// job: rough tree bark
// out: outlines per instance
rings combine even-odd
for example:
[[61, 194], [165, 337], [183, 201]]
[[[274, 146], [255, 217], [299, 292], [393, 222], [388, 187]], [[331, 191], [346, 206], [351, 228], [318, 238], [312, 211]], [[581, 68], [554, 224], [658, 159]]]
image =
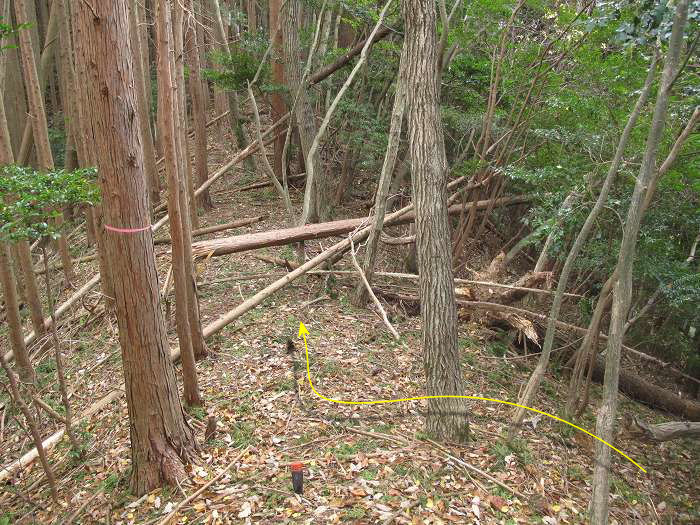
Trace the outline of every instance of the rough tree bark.
[[[184, 464], [195, 452], [196, 446], [191, 428], [187, 425], [178, 395], [173, 365], [170, 361], [164, 319], [159, 304], [157, 277], [151, 229], [147, 228], [133, 233], [106, 232], [105, 241], [112, 260], [116, 305], [130, 424], [132, 455], [131, 489], [137, 494], [143, 494], [165, 483], [173, 484], [185, 477]], [[76, 27], [76, 56], [86, 74], [77, 82], [91, 97], [83, 97], [88, 103], [87, 112], [92, 118], [84, 125], [95, 148], [102, 194], [105, 222], [114, 227], [141, 229], [150, 225], [142, 146], [137, 119], [137, 104], [132, 86], [134, 82], [131, 41], [122, 37], [129, 31], [127, 0], [73, 0]]]
[[159, 0], [156, 19], [159, 105], [159, 129], [162, 135], [162, 142], [165, 158], [165, 166], [168, 183], [168, 206], [170, 233], [172, 241], [172, 263], [176, 300], [176, 326], [182, 358], [183, 368], [184, 399], [187, 406], [198, 406], [202, 404], [199, 392], [192, 340], [192, 333], [188, 314], [187, 277], [185, 269], [185, 254], [182, 223], [186, 218], [186, 211], [181, 209], [181, 195], [184, 190], [183, 177], [180, 171], [181, 166], [178, 162], [178, 144], [175, 121], [178, 117], [176, 94], [171, 55], [172, 43], [171, 37], [172, 33], [170, 7], [167, 0]]
[[[447, 209], [447, 165], [439, 107], [439, 96], [436, 75], [438, 43], [437, 37], [435, 4], [428, 0], [403, 0], [402, 5], [405, 33], [408, 87], [408, 125], [409, 147], [412, 165], [414, 203], [416, 210], [416, 242], [418, 257], [422, 323], [422, 336], [427, 395], [465, 395], [457, 342], [456, 305], [450, 254], [450, 236]], [[468, 440], [469, 430], [466, 402], [456, 398], [429, 399], [426, 421], [426, 431], [441, 439], [459, 442]]]
[[[606, 358], [603, 397], [597, 416], [595, 434], [604, 440], [609, 441], [613, 438], [614, 427], [617, 409], [621, 346], [632, 293], [633, 267], [638, 234], [644, 212], [643, 206], [645, 194], [655, 175], [656, 169], [656, 159], [666, 122], [672, 83], [677, 71], [678, 62], [688, 13], [688, 0], [680, 0], [677, 4], [669, 46], [640, 171], [632, 195], [624, 228], [616, 270], [618, 275], [613, 294], [612, 312]], [[610, 452], [610, 448], [596, 441], [590, 520], [594, 525], [608, 524]]]

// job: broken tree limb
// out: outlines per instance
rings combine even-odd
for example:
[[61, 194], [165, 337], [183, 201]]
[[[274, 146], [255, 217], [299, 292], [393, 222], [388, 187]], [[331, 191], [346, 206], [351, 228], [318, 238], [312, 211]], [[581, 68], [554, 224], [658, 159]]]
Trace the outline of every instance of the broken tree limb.
[[352, 240], [352, 236], [349, 237], [351, 250], [350, 249], [353, 264], [357, 271], [363, 284], [372, 300], [379, 311], [382, 319], [385, 325], [392, 335], [397, 342], [400, 338], [398, 333], [389, 320], [386, 311], [374, 293], [368, 280], [358, 262], [356, 257], [354, 245]]
[[[0, 468], [0, 483], [8, 479], [16, 472], [31, 464], [38, 456], [38, 452], [35, 447], [21, 457], [8, 465]], [[124, 390], [118, 389], [107, 395], [86, 409], [73, 423], [77, 424], [84, 420], [101, 411], [112, 402], [120, 397], [124, 394]], [[65, 432], [65, 427], [63, 427], [42, 442], [44, 450], [48, 453], [62, 438]]]
[[690, 422], [680, 421], [657, 424], [647, 424], [633, 416], [630, 432], [636, 437], [657, 442], [667, 441], [689, 437], [696, 438], [700, 438], [700, 422]]
[[[272, 182], [268, 179], [260, 182], [250, 184], [237, 189], [229, 190], [225, 193], [232, 192], [243, 192], [266, 187], [271, 186]], [[288, 181], [294, 181], [298, 180], [305, 179], [306, 175], [305, 173], [300, 173], [300, 174], [288, 176]]]
[[[345, 234], [351, 232], [367, 222], [367, 217], [363, 218], [348, 219], [270, 231], [198, 242], [193, 244], [193, 256], [197, 258], [230, 254], [271, 246], [285, 245], [296, 242]], [[492, 202], [487, 200], [469, 204], [468, 207], [474, 206], [478, 209], [486, 209], [489, 205], [498, 206], [506, 206], [528, 202], [533, 198], [528, 195], [523, 196], [507, 197], [496, 199]], [[413, 222], [415, 215], [412, 211], [406, 213], [400, 218], [390, 225], [395, 225]], [[450, 214], [460, 213], [463, 205], [455, 205], [448, 208]]]
[[[529, 317], [544, 323], [548, 320], [547, 316], [536, 312], [498, 303], [494, 303], [482, 301], [470, 301], [457, 299], [457, 305], [469, 306], [474, 308], [514, 313], [525, 317]], [[682, 377], [690, 381], [700, 384], [700, 379], [691, 376], [672, 366], [671, 364], [627, 346], [623, 345], [622, 349], [629, 353], [656, 364], [680, 377]], [[390, 291], [378, 290], [379, 294], [410, 302], [418, 302], [418, 297], [414, 295], [402, 294]], [[556, 327], [585, 335], [588, 331], [588, 329], [557, 320]], [[607, 334], [600, 332], [599, 336], [604, 342], [608, 338]]]
[[[192, 236], [194, 237], [231, 229], [249, 225], [263, 220], [264, 216], [259, 216], [250, 218], [240, 219], [229, 223], [211, 226], [194, 230], [192, 232]], [[165, 238], [161, 239], [155, 239], [153, 244], [169, 244], [172, 240], [169, 238]]]
[[[357, 55], [361, 53], [368, 39], [363, 39], [332, 64], [328, 65], [309, 77], [309, 83], [313, 85], [323, 80], [346, 65]], [[370, 45], [371, 45], [384, 38], [395, 30], [387, 26], [382, 27], [369, 37], [372, 39]]]

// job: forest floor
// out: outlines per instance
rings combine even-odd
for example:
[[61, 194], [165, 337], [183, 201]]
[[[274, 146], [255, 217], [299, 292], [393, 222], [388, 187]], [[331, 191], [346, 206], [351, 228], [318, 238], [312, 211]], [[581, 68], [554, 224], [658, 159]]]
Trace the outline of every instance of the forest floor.
[[[297, 338], [300, 320], [307, 327], [313, 385], [326, 396], [349, 401], [421, 396], [424, 392], [419, 317], [397, 305], [386, 305], [401, 339], [395, 342], [372, 307], [358, 310], [349, 301], [357, 279], [347, 275], [309, 275], [293, 283], [207, 341], [212, 355], [198, 364], [199, 383], [207, 407], [188, 412], [202, 450], [200, 460], [189, 468], [190, 479], [176, 489], [161, 489], [137, 499], [128, 490], [130, 458], [128, 417], [123, 397], [79, 425], [79, 437], [87, 446], [81, 462], [72, 457], [65, 440], [50, 454], [63, 505], [53, 505], [38, 461], [0, 487], [0, 523], [159, 523], [186, 496], [194, 492], [244, 452], [225, 475], [180, 510], [174, 523], [548, 523], [585, 523], [593, 467], [591, 438], [549, 418], [532, 418], [510, 446], [503, 441], [512, 408], [482, 401], [469, 402], [472, 441], [467, 445], [446, 444], [439, 449], [423, 435], [423, 401], [356, 407], [329, 403], [315, 396], [304, 376], [303, 342]], [[613, 453], [611, 523], [700, 523], [700, 446], [688, 440], [653, 445], [639, 442], [622, 431], [612, 443], [644, 467], [646, 474], [617, 453]], [[123, 385], [116, 320], [99, 312], [77, 307], [59, 332], [67, 356], [68, 382], [76, 390], [73, 403], [76, 414]], [[503, 357], [509, 343], [474, 323], [460, 323], [459, 338], [467, 394], [516, 401], [537, 357]], [[294, 259], [291, 246], [213, 258], [199, 265], [202, 322], [206, 325], [285, 271], [253, 257], [254, 253]], [[214, 211], [202, 216], [202, 226], [225, 223], [238, 218], [266, 215], [265, 220], [235, 232], [263, 231], [286, 225], [278, 198], [271, 188], [239, 193], [236, 188], [260, 178], [238, 168], [213, 186]], [[10, 463], [33, 446], [18, 426], [16, 411], [4, 409], [0, 430], [0, 466]], [[566, 398], [567, 380], [554, 363], [533, 406], [558, 415]], [[58, 408], [54, 361], [46, 351], [34, 361], [45, 400]], [[621, 396], [620, 411], [653, 423], [672, 419]], [[299, 461], [305, 464], [303, 497], [292, 494], [290, 464]], [[400, 256], [384, 251], [378, 266], [387, 271], [401, 271]], [[216, 417], [218, 433], [207, 443], [202, 442], [207, 415]], [[156, 246], [161, 280], [170, 266], [166, 246]], [[80, 285], [96, 274], [95, 262], [77, 266]], [[593, 408], [573, 423], [593, 432], [595, 425]], [[80, 236], [71, 244], [76, 257], [92, 252]], [[223, 164], [228, 153], [212, 145], [212, 166]], [[368, 212], [349, 206], [337, 211], [339, 217], [358, 217]], [[318, 252], [332, 240], [306, 242], [307, 255]], [[44, 437], [61, 428], [54, 420], [42, 420]], [[171, 346], [177, 345], [172, 312], [168, 327]], [[599, 406], [600, 388], [593, 385], [590, 407]], [[290, 355], [284, 351], [288, 337], [296, 342], [297, 353]], [[507, 489], [465, 465], [487, 472]], [[263, 273], [261, 278], [213, 282]], [[295, 384], [294, 359], [301, 370]], [[97, 290], [84, 303], [97, 302]], [[6, 392], [0, 390], [0, 404], [7, 402]], [[335, 267], [350, 268], [346, 260]]]

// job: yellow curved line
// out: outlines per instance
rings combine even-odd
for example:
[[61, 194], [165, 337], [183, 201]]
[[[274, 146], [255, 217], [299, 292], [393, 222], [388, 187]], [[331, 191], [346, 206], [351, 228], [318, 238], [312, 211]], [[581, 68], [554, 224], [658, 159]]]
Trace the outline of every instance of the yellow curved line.
[[326, 397], [317, 391], [312, 382], [310, 370], [308, 344], [304, 333], [303, 337], [305, 345], [307, 376], [309, 384], [313, 392], [320, 398], [326, 401], [334, 403], [350, 405], [365, 405], [395, 403], [401, 402], [445, 398], [454, 398], [480, 400], [498, 403], [522, 408], [548, 417], [566, 424], [592, 437], [606, 445], [621, 455], [645, 473], [648, 473], [643, 467], [623, 452], [601, 438], [585, 429], [554, 415], [534, 408], [503, 400], [476, 396], [458, 395], [441, 395], [423, 396], [395, 399], [385, 399], [369, 401], [353, 401], [339, 400]]

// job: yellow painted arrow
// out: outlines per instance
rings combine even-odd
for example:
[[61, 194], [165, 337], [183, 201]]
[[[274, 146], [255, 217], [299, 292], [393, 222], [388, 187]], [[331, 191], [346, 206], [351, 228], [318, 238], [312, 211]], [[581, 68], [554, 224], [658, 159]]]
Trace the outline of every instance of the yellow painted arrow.
[[314, 386], [310, 375], [309, 352], [308, 348], [307, 337], [310, 333], [302, 322], [300, 322], [298, 336], [304, 338], [305, 348], [307, 376], [310, 387], [316, 396], [326, 401], [334, 403], [349, 405], [362, 405], [383, 404], [432, 399], [445, 398], [454, 398], [478, 400], [503, 404], [522, 408], [548, 417], [566, 424], [594, 438], [612, 449], [628, 460], [645, 473], [648, 472], [640, 465], [623, 452], [606, 441], [585, 429], [554, 415], [534, 408], [503, 400], [477, 396], [455, 395], [441, 395], [423, 396], [395, 399], [385, 399], [365, 401], [354, 401], [340, 400], [327, 397], [318, 392]]

